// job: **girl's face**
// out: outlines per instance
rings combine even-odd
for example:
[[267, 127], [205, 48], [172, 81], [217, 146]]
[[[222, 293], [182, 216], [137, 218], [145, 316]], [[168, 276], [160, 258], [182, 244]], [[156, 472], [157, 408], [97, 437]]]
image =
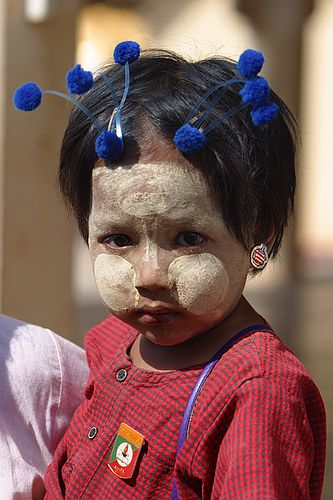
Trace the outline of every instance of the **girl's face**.
[[119, 167], [113, 170], [103, 166], [96, 166], [93, 172], [92, 208], [89, 220], [89, 245], [97, 287], [103, 300], [111, 312], [141, 332], [145, 338], [159, 345], [176, 345], [210, 329], [224, 319], [237, 305], [242, 294], [249, 267], [249, 255], [228, 231], [217, 206], [201, 173], [196, 169], [175, 164], [137, 164], [130, 167]]

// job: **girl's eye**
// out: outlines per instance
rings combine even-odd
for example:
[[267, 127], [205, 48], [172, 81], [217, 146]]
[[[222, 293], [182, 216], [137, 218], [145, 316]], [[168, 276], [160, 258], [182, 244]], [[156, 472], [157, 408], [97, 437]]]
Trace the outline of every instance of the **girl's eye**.
[[103, 242], [105, 244], [112, 248], [120, 248], [130, 246], [132, 245], [132, 241], [130, 237], [128, 235], [124, 234], [115, 234], [110, 236], [109, 236], [104, 239]]
[[193, 232], [182, 232], [177, 235], [176, 240], [176, 244], [180, 246], [189, 247], [191, 247], [199, 245], [204, 241], [204, 237], [197, 233]]

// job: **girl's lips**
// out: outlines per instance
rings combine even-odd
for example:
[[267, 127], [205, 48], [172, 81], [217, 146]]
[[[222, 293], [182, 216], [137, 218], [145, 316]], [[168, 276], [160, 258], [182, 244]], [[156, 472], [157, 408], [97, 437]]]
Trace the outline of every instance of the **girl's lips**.
[[138, 313], [138, 321], [143, 324], [154, 324], [169, 323], [173, 321], [178, 313], [176, 311], [168, 310], [140, 310]]

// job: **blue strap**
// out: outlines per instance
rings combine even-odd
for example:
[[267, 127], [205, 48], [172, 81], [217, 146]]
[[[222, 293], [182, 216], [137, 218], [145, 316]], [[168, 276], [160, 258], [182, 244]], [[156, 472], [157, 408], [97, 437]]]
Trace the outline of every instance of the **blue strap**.
[[[216, 364], [225, 352], [227, 352], [238, 339], [253, 331], [272, 332], [272, 329], [265, 327], [262, 325], [253, 325], [240, 331], [226, 342], [214, 355], [204, 368], [197, 381], [188, 400], [184, 413], [182, 422], [178, 442], [177, 453], [177, 457], [186, 439], [188, 432], [190, 422], [193, 412], [196, 400], [207, 378]], [[172, 494], [172, 500], [178, 500], [178, 493], [176, 479], [174, 478]]]

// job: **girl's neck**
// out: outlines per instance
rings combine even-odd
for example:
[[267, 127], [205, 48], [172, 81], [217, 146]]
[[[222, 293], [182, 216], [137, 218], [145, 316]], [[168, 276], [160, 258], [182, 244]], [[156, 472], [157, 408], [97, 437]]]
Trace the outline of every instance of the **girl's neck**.
[[172, 346], [161, 346], [151, 342], [139, 335], [132, 346], [130, 353], [133, 364], [140, 368], [155, 371], [161, 371], [181, 369], [203, 364], [208, 362], [217, 351], [233, 336], [241, 330], [254, 324], [266, 326], [263, 320], [246, 300], [243, 296], [228, 316], [209, 331], [199, 334], [183, 343]]

